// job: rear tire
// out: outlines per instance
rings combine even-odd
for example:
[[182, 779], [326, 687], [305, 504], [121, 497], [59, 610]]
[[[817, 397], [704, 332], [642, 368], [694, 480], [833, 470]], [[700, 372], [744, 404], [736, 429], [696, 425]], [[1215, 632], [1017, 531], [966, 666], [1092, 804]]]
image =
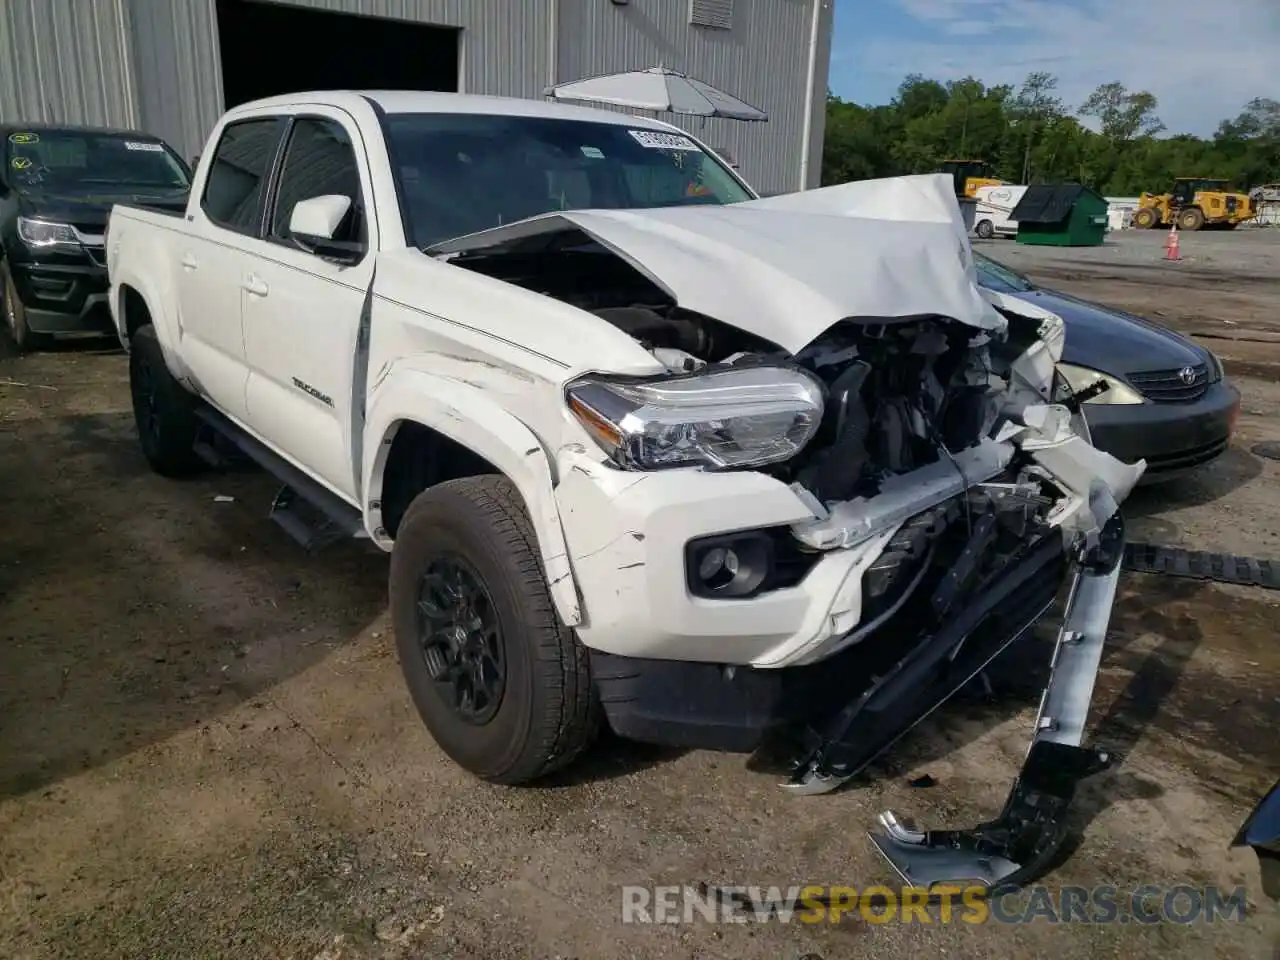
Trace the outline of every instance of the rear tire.
[[396, 532], [390, 571], [390, 605], [401, 667], [416, 709], [439, 746], [456, 764], [483, 780], [508, 785], [528, 783], [570, 763], [591, 743], [600, 726], [600, 712], [589, 670], [588, 654], [570, 629], [559, 623], [537, 550], [535, 534], [517, 491], [506, 477], [485, 475], [444, 482], [421, 493], [413, 500]]
[[196, 399], [168, 370], [154, 327], [147, 325], [137, 329], [130, 342], [130, 384], [135, 420], [143, 453], [152, 469], [161, 476], [180, 477], [191, 475], [200, 469], [201, 463], [193, 448], [200, 425], [195, 412]]
[[989, 240], [996, 236], [992, 222], [984, 219], [977, 224], [975, 228], [975, 233], [980, 239]]
[[4, 289], [3, 295], [4, 312], [7, 330], [19, 354], [47, 348], [52, 342], [52, 338], [47, 335], [31, 331], [26, 317], [25, 308], [18, 295], [8, 264], [4, 263], [3, 271]]
[[1205, 224], [1205, 217], [1202, 211], [1196, 207], [1179, 212], [1177, 219], [1177, 224], [1179, 229], [1185, 231], [1199, 231]]

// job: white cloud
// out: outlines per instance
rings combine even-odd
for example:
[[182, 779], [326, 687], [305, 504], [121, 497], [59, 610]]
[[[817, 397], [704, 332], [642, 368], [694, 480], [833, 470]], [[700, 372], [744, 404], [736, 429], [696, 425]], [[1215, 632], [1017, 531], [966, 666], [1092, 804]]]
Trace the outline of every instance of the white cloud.
[[[1260, 96], [1280, 97], [1280, 81], [1273, 65], [1280, 50], [1280, 4], [1273, 0], [896, 0], [899, 6], [937, 39], [909, 43], [889, 42], [864, 33], [855, 56], [865, 70], [897, 78], [913, 71], [944, 80], [972, 74], [988, 83], [1020, 83], [1030, 71], [1045, 70], [1060, 78], [1059, 92], [1070, 106], [1079, 105], [1098, 84], [1117, 80], [1130, 89], [1149, 90], [1160, 99], [1159, 114], [1171, 132], [1211, 133], [1220, 120], [1235, 116], [1249, 99]], [[846, 95], [857, 101], [856, 90]]]

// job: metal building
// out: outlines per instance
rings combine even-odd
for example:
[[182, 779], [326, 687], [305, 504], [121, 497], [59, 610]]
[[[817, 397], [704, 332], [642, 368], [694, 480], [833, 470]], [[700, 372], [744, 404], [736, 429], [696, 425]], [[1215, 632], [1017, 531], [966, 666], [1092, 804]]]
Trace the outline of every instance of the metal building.
[[298, 89], [413, 88], [538, 98], [547, 85], [594, 75], [661, 65], [697, 76], [767, 111], [765, 124], [662, 116], [683, 126], [732, 158], [761, 193], [787, 192], [819, 184], [833, 0], [274, 0], [0, 0], [0, 121], [46, 121], [140, 128], [164, 138], [187, 156], [197, 152], [223, 109], [252, 98]]

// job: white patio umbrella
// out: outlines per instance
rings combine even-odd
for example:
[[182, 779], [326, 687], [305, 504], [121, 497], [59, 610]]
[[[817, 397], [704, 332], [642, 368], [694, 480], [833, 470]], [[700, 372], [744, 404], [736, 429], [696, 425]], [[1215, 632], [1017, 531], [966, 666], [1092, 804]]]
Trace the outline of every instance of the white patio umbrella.
[[592, 77], [547, 87], [543, 95], [559, 100], [605, 104], [652, 111], [702, 117], [714, 117], [748, 121], [768, 121], [768, 116], [765, 112], [711, 85], [676, 71], [659, 66], [646, 69]]

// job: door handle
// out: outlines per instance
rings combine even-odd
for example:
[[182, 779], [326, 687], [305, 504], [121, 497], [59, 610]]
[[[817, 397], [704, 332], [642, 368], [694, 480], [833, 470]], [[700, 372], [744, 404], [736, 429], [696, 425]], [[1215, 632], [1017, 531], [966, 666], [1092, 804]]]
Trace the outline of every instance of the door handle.
[[181, 259], [181, 265], [185, 270], [192, 271], [196, 269], [198, 265], [198, 263], [194, 255], [190, 253], [185, 253]]
[[255, 274], [250, 274], [245, 279], [242, 285], [243, 289], [252, 296], [265, 297], [269, 292], [269, 288], [265, 281], [264, 281]]

